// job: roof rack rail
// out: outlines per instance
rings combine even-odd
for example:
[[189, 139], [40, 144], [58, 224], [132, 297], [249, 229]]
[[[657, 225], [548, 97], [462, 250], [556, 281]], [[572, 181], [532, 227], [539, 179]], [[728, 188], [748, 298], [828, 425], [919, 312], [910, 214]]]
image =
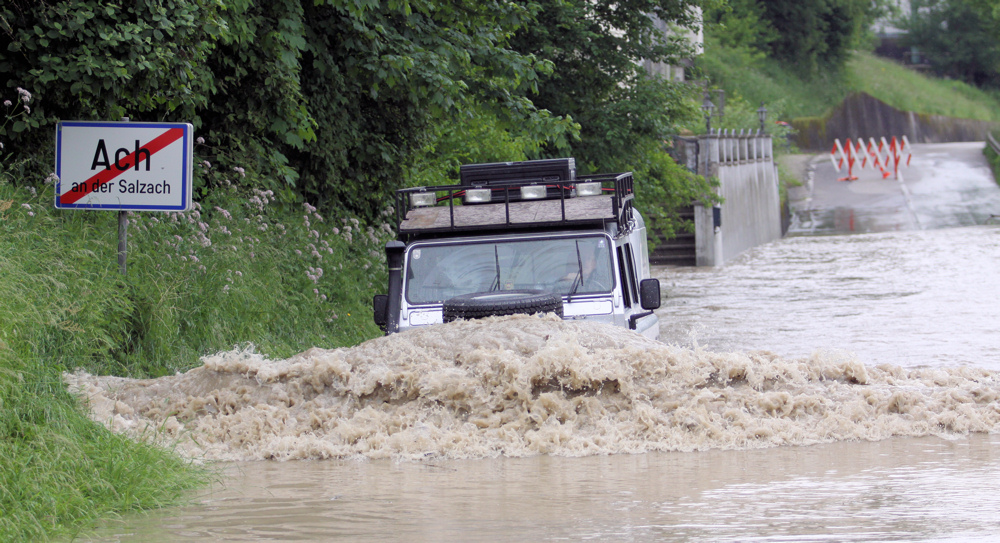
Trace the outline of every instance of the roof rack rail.
[[550, 181], [549, 176], [514, 179], [477, 179], [465, 184], [407, 188], [396, 190], [397, 233], [404, 239], [427, 235], [439, 235], [460, 232], [558, 227], [597, 226], [613, 223], [617, 225], [617, 235], [626, 235], [633, 227], [634, 184], [632, 172], [593, 175], [575, 179]]

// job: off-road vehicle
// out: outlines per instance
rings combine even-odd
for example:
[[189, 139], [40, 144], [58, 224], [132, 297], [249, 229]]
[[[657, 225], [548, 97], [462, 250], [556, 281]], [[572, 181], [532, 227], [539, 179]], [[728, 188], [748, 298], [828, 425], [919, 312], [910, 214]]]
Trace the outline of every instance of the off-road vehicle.
[[507, 314], [556, 312], [564, 319], [583, 319], [628, 327], [656, 340], [659, 332], [658, 317], [652, 311], [660, 306], [660, 281], [650, 278], [646, 229], [641, 215], [635, 210], [632, 173], [602, 174], [577, 179], [574, 158], [468, 165], [460, 167], [460, 184], [400, 189], [396, 194], [397, 239], [385, 244], [389, 272], [388, 293], [373, 297], [374, 321], [388, 333], [455, 320]]

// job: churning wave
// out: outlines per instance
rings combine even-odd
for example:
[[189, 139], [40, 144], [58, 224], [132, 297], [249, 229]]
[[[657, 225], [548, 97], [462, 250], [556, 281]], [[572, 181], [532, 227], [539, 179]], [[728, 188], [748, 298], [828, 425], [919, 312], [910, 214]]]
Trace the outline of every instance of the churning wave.
[[236, 460], [336, 458], [471, 458], [548, 454], [565, 456], [803, 445], [845, 440], [879, 440], [894, 436], [947, 436], [1000, 430], [1000, 380], [995, 372], [970, 367], [908, 370], [893, 366], [869, 367], [846, 353], [818, 353], [806, 359], [786, 360], [765, 351], [718, 353], [661, 344], [623, 329], [590, 323], [565, 321], [553, 317], [515, 316], [448, 323], [374, 339], [355, 347], [330, 350], [314, 348], [284, 360], [272, 360], [250, 350], [236, 350], [205, 357], [202, 366], [182, 374], [149, 380], [94, 376], [79, 372], [64, 376], [71, 390], [83, 396], [93, 419], [120, 433], [168, 444], [187, 457], [210, 460]]

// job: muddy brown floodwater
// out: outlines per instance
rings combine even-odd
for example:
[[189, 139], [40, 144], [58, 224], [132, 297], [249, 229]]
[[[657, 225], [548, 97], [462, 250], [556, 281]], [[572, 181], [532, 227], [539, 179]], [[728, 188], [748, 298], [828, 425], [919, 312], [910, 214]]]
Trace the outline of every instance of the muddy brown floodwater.
[[221, 482], [188, 505], [102, 524], [84, 540], [93, 541], [648, 541], [991, 541], [1000, 528], [1000, 354], [996, 332], [1000, 322], [1000, 227], [983, 226], [927, 231], [791, 238], [760, 247], [719, 269], [656, 269], [669, 295], [660, 311], [664, 344], [622, 330], [548, 318], [517, 317], [453, 323], [377, 339], [349, 349], [314, 349], [286, 360], [273, 360], [252, 352], [221, 352], [186, 374], [143, 382], [74, 373], [66, 382], [89, 398], [95, 418], [124, 433], [156, 435], [187, 456], [216, 463]]

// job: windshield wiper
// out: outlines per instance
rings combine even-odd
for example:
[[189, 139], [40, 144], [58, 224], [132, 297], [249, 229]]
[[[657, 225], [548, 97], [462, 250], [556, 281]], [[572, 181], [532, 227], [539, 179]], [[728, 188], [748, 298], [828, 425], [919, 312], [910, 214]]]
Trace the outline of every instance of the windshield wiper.
[[494, 245], [495, 255], [496, 275], [494, 280], [490, 288], [490, 292], [496, 291], [500, 290], [500, 269], [497, 245]]
[[583, 275], [583, 271], [582, 260], [579, 245], [579, 240], [575, 240], [577, 258], [578, 260], [578, 274], [573, 283], [567, 297], [567, 301], [571, 301], [572, 296], [576, 293], [577, 289], [582, 285]]

